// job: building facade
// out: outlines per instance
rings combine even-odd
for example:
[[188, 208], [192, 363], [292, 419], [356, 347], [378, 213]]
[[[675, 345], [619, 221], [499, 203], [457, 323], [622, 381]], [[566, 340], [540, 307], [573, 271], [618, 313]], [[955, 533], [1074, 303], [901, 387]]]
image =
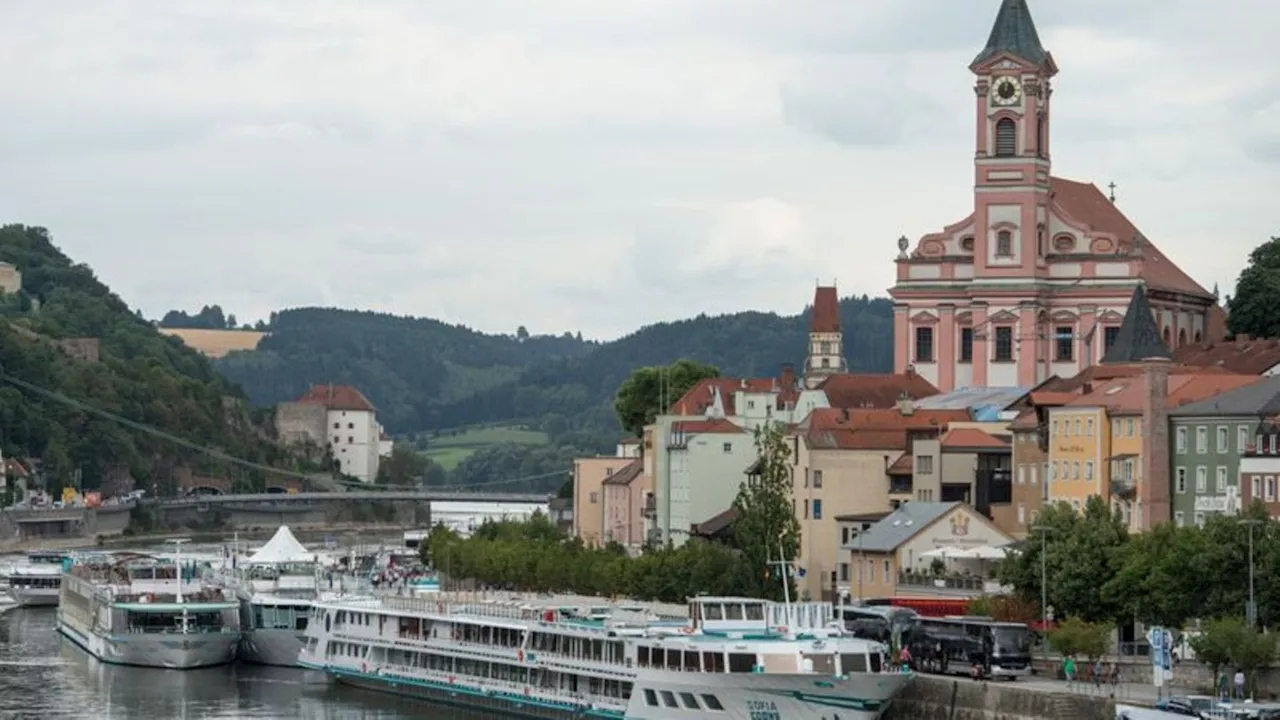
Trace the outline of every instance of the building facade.
[[1247, 385], [1171, 410], [1174, 516], [1175, 522], [1180, 525], [1192, 523], [1202, 525], [1207, 517], [1216, 514], [1237, 513], [1243, 505], [1243, 488], [1239, 482], [1242, 459], [1256, 444], [1256, 438], [1269, 419], [1280, 414], [1280, 377], [1253, 378]]
[[1013, 437], [1012, 458], [1014, 477], [1012, 488], [1012, 503], [1015, 515], [1014, 527], [1005, 531], [1017, 539], [1025, 538], [1047, 498], [1049, 468], [1049, 455], [1046, 448], [1042, 447], [1037, 412], [1033, 407], [1021, 413], [1009, 427]]
[[16, 294], [21, 290], [22, 284], [22, 273], [11, 263], [0, 261], [0, 295], [7, 294]]
[[278, 437], [287, 445], [305, 444], [321, 448], [327, 447], [341, 473], [365, 483], [372, 483], [377, 477], [381, 456], [383, 431], [376, 417], [376, 407], [357, 389], [349, 385], [314, 385], [295, 403], [282, 403], [277, 407], [276, 420]]
[[613, 476], [630, 466], [640, 464], [638, 444], [619, 444], [614, 455], [574, 459], [573, 472], [573, 534], [589, 545], [602, 545], [606, 540], [606, 494], [605, 483]]
[[658, 417], [653, 426], [653, 496], [644, 509], [646, 520], [646, 542], [681, 546], [689, 537], [692, 526], [706, 521], [729, 508], [736, 497], [747, 470], [758, 458], [753, 434], [724, 418], [697, 419], [665, 415]]
[[1059, 68], [1040, 42], [1025, 0], [1003, 0], [986, 46], [970, 65], [974, 78], [976, 125], [973, 208], [966, 217], [922, 238], [912, 247], [905, 237], [900, 240], [896, 284], [889, 292], [895, 303], [895, 370], [913, 369], [944, 392], [963, 386], [1032, 386], [1053, 376], [1070, 377], [1102, 359], [1119, 331], [1134, 282], [1146, 283], [1156, 323], [1168, 347], [1221, 340], [1226, 318], [1215, 297], [1164, 256], [1095, 185], [1051, 176], [1052, 81]]
[[1255, 503], [1262, 503], [1271, 518], [1280, 518], [1280, 490], [1276, 487], [1280, 478], [1280, 428], [1268, 421], [1251, 440], [1240, 462], [1239, 483], [1241, 500], [1244, 507], [1250, 507]]

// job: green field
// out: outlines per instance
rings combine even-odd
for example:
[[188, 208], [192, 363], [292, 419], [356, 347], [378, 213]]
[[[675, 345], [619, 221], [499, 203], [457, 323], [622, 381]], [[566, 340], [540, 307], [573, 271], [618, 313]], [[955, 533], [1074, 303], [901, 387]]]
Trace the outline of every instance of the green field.
[[548, 436], [542, 432], [511, 426], [475, 427], [452, 435], [446, 431], [437, 436], [428, 436], [428, 450], [424, 453], [428, 458], [450, 471], [472, 453], [485, 446], [508, 443], [534, 445], [540, 445], [548, 442]]

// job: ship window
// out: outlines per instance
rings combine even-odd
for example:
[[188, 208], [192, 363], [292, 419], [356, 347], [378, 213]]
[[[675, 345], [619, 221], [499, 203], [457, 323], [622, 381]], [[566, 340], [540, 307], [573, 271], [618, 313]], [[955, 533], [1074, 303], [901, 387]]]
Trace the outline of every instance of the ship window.
[[643, 689], [644, 697], [647, 705], [656, 707], [658, 704], [657, 697], [655, 691], [651, 689]]
[[701, 696], [703, 703], [709, 710], [716, 711], [723, 711], [724, 708], [715, 695], [703, 694]]
[[725, 607], [725, 620], [743, 620], [743, 612], [741, 604], [734, 604], [727, 604]]
[[682, 702], [687, 709], [696, 710], [701, 709], [695, 697], [692, 693], [684, 692], [680, 692], [680, 698]]
[[749, 673], [755, 671], [756, 661], [757, 657], [753, 654], [739, 653], [730, 653], [729, 656], [728, 668], [730, 673]]
[[718, 652], [703, 652], [703, 671], [707, 672], [724, 673], [724, 661], [723, 654]]
[[677, 708], [678, 706], [675, 696], [671, 691], [662, 690], [660, 692], [664, 705], [669, 708]]
[[685, 671], [698, 672], [700, 668], [699, 663], [699, 652], [687, 650], [683, 652], [684, 668]]
[[663, 648], [651, 648], [651, 666], [658, 668], [662, 668], [664, 665], [664, 656], [665, 652]]
[[764, 619], [764, 613], [763, 604], [750, 604], [746, 605], [746, 620], [759, 621]]
[[646, 646], [639, 646], [637, 649], [637, 664], [641, 667], [648, 667], [650, 663], [650, 649]]
[[709, 604], [704, 606], [704, 611], [705, 619], [710, 620], [723, 620], [723, 606], [718, 604]]
[[841, 654], [841, 672], [845, 674], [866, 672], [868, 667], [865, 654]]

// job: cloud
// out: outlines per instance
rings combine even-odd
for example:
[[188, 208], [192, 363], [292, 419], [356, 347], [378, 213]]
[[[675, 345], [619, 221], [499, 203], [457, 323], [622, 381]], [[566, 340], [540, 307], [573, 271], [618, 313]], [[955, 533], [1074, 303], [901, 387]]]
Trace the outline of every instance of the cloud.
[[[0, 218], [48, 226], [62, 246], [150, 316], [216, 302], [246, 320], [289, 305], [326, 304], [433, 316], [486, 329], [619, 335], [652, 321], [747, 308], [795, 312], [808, 302], [814, 277], [837, 278], [843, 292], [880, 294], [892, 281], [896, 237], [931, 232], [966, 215], [972, 207], [973, 80], [966, 67], [985, 42], [998, 2], [978, 1], [621, 0], [438, 0], [284, 0], [262, 3], [67, 0], [13, 5], [0, 29]], [[1056, 174], [1118, 185], [1122, 206], [1147, 235], [1205, 285], [1229, 289], [1250, 247], [1275, 232], [1271, 189], [1280, 181], [1280, 140], [1275, 131], [1280, 72], [1269, 59], [1280, 8], [1247, 0], [1206, 5], [1199, 0], [1031, 0], [1042, 38], [1058, 61], [1052, 132]]]

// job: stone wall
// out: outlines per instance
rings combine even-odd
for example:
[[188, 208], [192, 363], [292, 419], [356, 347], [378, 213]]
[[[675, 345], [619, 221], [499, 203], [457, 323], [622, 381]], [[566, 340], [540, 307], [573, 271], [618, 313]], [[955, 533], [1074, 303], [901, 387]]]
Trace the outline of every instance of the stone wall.
[[326, 425], [327, 421], [327, 409], [320, 404], [286, 402], [277, 405], [275, 417], [278, 438], [285, 445], [309, 444], [321, 449], [327, 447]]
[[1038, 691], [1019, 687], [1017, 682], [979, 682], [918, 675], [900, 697], [893, 702], [884, 720], [1102, 720], [1116, 717], [1114, 702], [1098, 697]]
[[[1207, 666], [1195, 661], [1184, 661], [1175, 663], [1171, 687], [1185, 691], [1209, 693], [1215, 687], [1213, 674]], [[1141, 660], [1121, 661], [1118, 665], [1121, 675], [1121, 682], [1137, 684], [1151, 684], [1153, 680], [1152, 668], [1149, 660], [1143, 657]], [[1257, 690], [1259, 699], [1280, 698], [1280, 668], [1267, 668], [1257, 672]], [[1043, 661], [1038, 658], [1032, 661], [1037, 676], [1056, 679], [1061, 679], [1061, 661], [1057, 660]]]

